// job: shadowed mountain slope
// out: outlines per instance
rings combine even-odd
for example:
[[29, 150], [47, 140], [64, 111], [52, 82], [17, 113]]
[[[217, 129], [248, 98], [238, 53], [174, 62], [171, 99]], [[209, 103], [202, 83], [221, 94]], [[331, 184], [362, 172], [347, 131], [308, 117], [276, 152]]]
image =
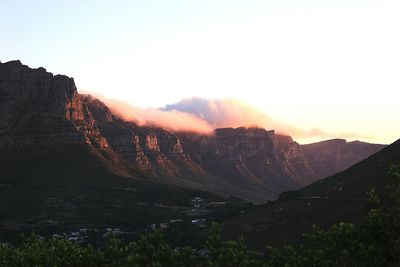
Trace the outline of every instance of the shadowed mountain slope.
[[358, 162], [377, 152], [386, 146], [384, 145], [367, 143], [358, 141], [348, 142], [342, 139], [334, 139], [316, 143], [304, 145], [301, 146], [305, 156], [312, 167], [316, 171], [318, 176], [324, 178], [344, 170]]
[[267, 243], [277, 245], [299, 241], [301, 234], [310, 230], [313, 224], [325, 227], [340, 222], [359, 222], [368, 210], [367, 192], [373, 187], [384, 200], [387, 195], [387, 187], [390, 183], [389, 169], [392, 164], [400, 164], [400, 140], [399, 140], [342, 172], [316, 182], [297, 191], [285, 192], [275, 201], [249, 210], [248, 214], [240, 216], [225, 225], [227, 236], [243, 235], [253, 247], [260, 249]]

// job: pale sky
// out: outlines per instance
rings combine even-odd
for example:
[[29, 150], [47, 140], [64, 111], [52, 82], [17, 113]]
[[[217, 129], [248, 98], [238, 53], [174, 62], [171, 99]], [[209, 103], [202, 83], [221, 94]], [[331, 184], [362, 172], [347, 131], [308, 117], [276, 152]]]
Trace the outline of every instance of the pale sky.
[[95, 92], [142, 107], [159, 107], [193, 96], [210, 99], [233, 98], [247, 102], [275, 119], [305, 130], [317, 128], [340, 135], [353, 133], [370, 142], [390, 143], [400, 138], [400, 0], [305, 0], [221, 1], [217, 0], [185, 1], [94, 1], [84, 0], [34, 1], [0, 0], [0, 58], [2, 62], [17, 59], [32, 67], [44, 66], [49, 71], [74, 77], [78, 88]]

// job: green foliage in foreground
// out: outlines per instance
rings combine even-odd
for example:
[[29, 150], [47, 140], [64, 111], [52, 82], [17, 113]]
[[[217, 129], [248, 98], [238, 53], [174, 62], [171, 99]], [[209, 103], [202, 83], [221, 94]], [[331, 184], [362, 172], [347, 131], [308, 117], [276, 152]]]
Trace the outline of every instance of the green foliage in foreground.
[[358, 226], [352, 224], [342, 223], [333, 226], [329, 229], [325, 230], [315, 227], [311, 233], [305, 234], [302, 244], [296, 247], [288, 246], [281, 248], [267, 247], [264, 256], [256, 255], [245, 246], [242, 240], [233, 240], [225, 241], [221, 239], [218, 226], [214, 225], [211, 230], [203, 252], [196, 251], [191, 248], [185, 248], [177, 250], [169, 246], [158, 231], [143, 236], [137, 241], [127, 244], [115, 238], [111, 238], [103, 248], [98, 249], [88, 245], [79, 245], [78, 243], [57, 239], [41, 240], [35, 236], [25, 240], [23, 244], [17, 247], [4, 244], [0, 244], [0, 266], [82, 266], [86, 267], [95, 266], [170, 266], [249, 267], [266, 266], [264, 267], [283, 266], [298, 267], [323, 266], [400, 266], [400, 166], [394, 166], [391, 171], [393, 183], [390, 187], [390, 204], [384, 207], [373, 189], [368, 193], [372, 207], [362, 224]]

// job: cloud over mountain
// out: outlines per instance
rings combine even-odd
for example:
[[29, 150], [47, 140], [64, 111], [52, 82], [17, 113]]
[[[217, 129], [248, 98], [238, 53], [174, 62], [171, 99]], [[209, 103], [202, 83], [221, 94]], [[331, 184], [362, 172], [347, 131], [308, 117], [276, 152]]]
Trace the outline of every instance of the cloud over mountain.
[[295, 130], [295, 128], [275, 120], [266, 114], [251, 106], [243, 102], [233, 99], [206, 99], [195, 97], [184, 99], [174, 104], [170, 104], [161, 109], [163, 112], [172, 112], [177, 111], [192, 115], [205, 121], [213, 128], [251, 126], [257, 126], [269, 129], [273, 129], [282, 134], [289, 134]]
[[176, 103], [167, 105], [160, 109], [154, 108], [142, 108], [134, 106], [122, 101], [108, 98], [95, 94], [100, 99], [109, 106], [112, 111], [127, 120], [134, 121], [140, 125], [156, 125], [174, 131], [192, 131], [199, 132], [204, 134], [211, 133], [213, 129], [227, 127], [239, 127], [243, 126], [247, 127], [256, 126], [276, 131], [277, 133], [292, 136], [294, 139], [302, 141], [313, 140], [311, 141], [335, 138], [358, 139], [368, 139], [372, 137], [350, 133], [332, 133], [318, 128], [314, 128], [306, 130], [298, 127], [277, 121], [261, 111], [243, 102], [233, 99], [205, 99], [197, 97], [186, 98]]
[[110, 108], [112, 112], [126, 120], [133, 121], [141, 126], [150, 126], [155, 125], [173, 131], [191, 131], [206, 134], [211, 133], [213, 130], [212, 126], [206, 121], [193, 114], [176, 110], [165, 111], [155, 108], [143, 108], [135, 106], [123, 101], [106, 97], [102, 95], [84, 90], [80, 90], [80, 93], [90, 94], [98, 98], [106, 104]]
[[181, 112], [195, 116], [207, 122], [212, 128], [250, 126], [257, 126], [274, 130], [280, 134], [290, 135], [297, 139], [325, 139], [332, 138], [361, 139], [366, 139], [371, 138], [370, 136], [360, 135], [353, 133], [333, 133], [317, 128], [313, 128], [307, 130], [275, 120], [261, 111], [243, 102], [232, 99], [206, 99], [195, 97], [184, 99], [174, 104], [169, 104], [160, 110], [171, 112], [176, 111]]

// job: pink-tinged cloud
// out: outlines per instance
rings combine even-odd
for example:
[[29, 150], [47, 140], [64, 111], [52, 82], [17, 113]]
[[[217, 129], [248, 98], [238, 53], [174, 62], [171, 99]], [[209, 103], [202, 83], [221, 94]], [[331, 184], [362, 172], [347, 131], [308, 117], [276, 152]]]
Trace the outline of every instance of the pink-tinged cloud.
[[122, 101], [108, 98], [101, 95], [90, 93], [105, 103], [112, 111], [112, 112], [126, 120], [133, 121], [140, 125], [154, 125], [174, 131], [189, 131], [207, 134], [211, 133], [215, 128], [232, 127], [250, 127], [255, 126], [264, 128], [268, 130], [275, 130], [278, 134], [289, 135], [295, 139], [306, 140], [318, 140], [334, 138], [359, 139], [367, 139], [372, 138], [369, 136], [359, 135], [352, 133], [332, 133], [316, 128], [306, 130], [277, 121], [266, 114], [247, 104], [233, 99], [204, 99], [195, 97], [184, 99], [177, 103], [168, 105], [161, 109], [151, 108], [139, 108]]
[[184, 99], [177, 103], [165, 106], [162, 110], [170, 112], [173, 111], [178, 111], [193, 115], [206, 121], [212, 128], [235, 127], [250, 127], [255, 126], [265, 128], [269, 130], [275, 130], [278, 134], [293, 135], [309, 135], [317, 132], [308, 132], [295, 127], [275, 120], [266, 114], [251, 106], [243, 102], [232, 99], [204, 99], [195, 97], [190, 98]]
[[206, 121], [213, 128], [229, 127], [252, 126], [256, 126], [268, 129], [269, 130], [274, 130], [279, 134], [289, 135], [297, 139], [324, 139], [335, 138], [358, 139], [370, 139], [372, 136], [360, 135], [353, 133], [333, 133], [325, 131], [321, 129], [315, 128], [307, 130], [275, 120], [266, 114], [251, 106], [238, 100], [230, 99], [205, 99], [194, 97], [190, 98], [184, 99], [177, 103], [165, 106], [162, 110], [165, 111], [178, 111], [191, 114]]
[[186, 131], [197, 132], [205, 134], [212, 133], [213, 129], [210, 124], [194, 115], [176, 110], [168, 111], [164, 111], [153, 108], [142, 108], [134, 106], [122, 101], [105, 97], [99, 94], [80, 90], [80, 92], [88, 93], [99, 99], [107, 105], [113, 113], [124, 119], [124, 120], [133, 121], [139, 125], [144, 126], [158, 126], [173, 131]]

